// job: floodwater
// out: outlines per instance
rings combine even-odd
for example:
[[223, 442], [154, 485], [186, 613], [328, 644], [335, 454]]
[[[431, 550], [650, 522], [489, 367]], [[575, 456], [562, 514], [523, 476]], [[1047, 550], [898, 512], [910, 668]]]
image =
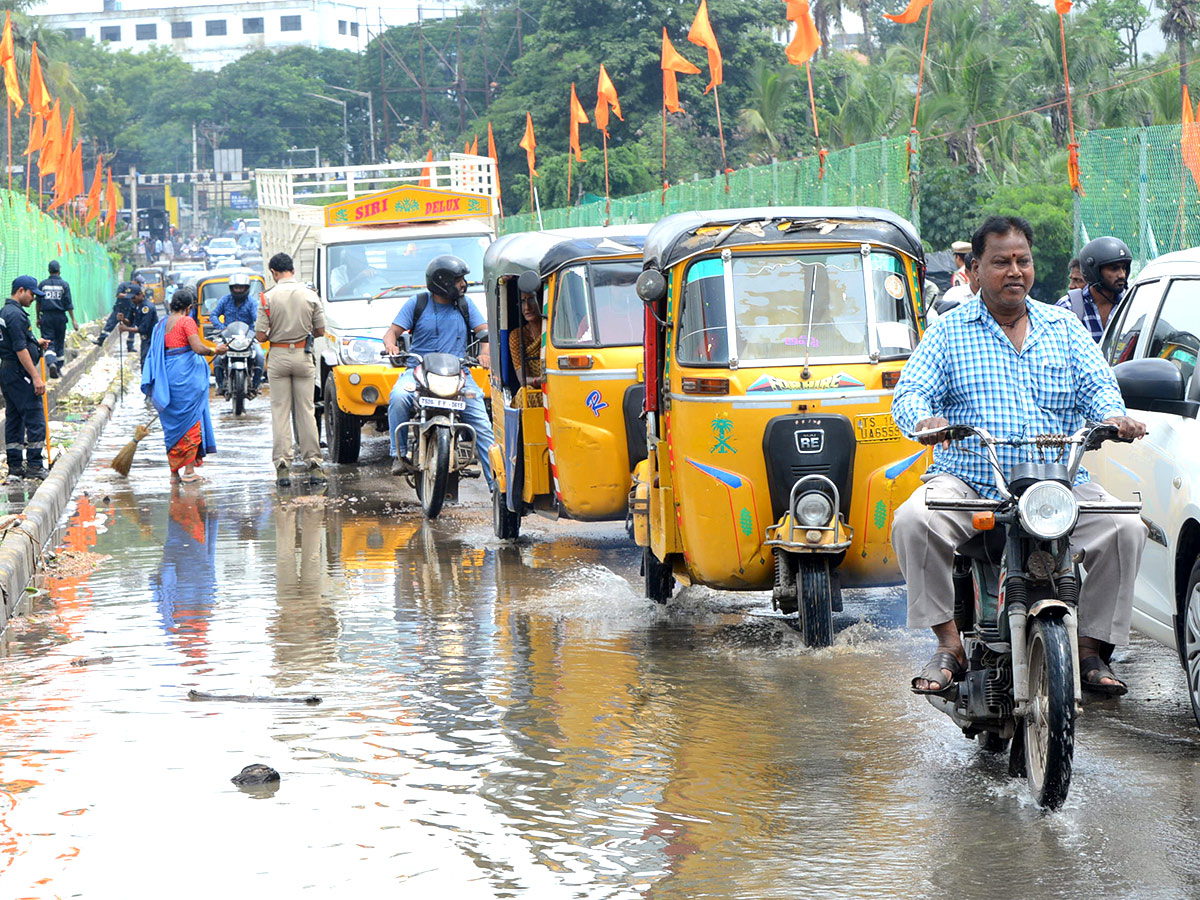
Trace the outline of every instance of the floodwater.
[[[108, 555], [93, 572], [49, 580], [0, 643], [0, 896], [7, 898], [494, 897], [565, 898], [1176, 898], [1200, 895], [1200, 744], [1177, 663], [1159, 646], [1138, 639], [1119, 665], [1134, 685], [1130, 697], [1087, 705], [1080, 720], [1072, 795], [1058, 814], [1039, 811], [1001, 757], [987, 755], [906, 688], [931, 640], [903, 630], [903, 591], [879, 590], [849, 596], [834, 648], [809, 652], [770, 610], [768, 597], [688, 589], [663, 609], [641, 598], [637, 557], [620, 526], [582, 526], [529, 519], [516, 547], [495, 541], [482, 488], [473, 482], [436, 523], [424, 523], [409, 491], [386, 476], [383, 439], [364, 442], [366, 465], [338, 474], [324, 494], [272, 486], [266, 400], [238, 421], [216, 406], [219, 453], [206, 468], [208, 484], [172, 490], [157, 434], [143, 442], [128, 481], [103, 468], [146, 412], [132, 398], [117, 410], [61, 532], [65, 549]], [[273, 766], [282, 776], [275, 789], [242, 792], [229, 779], [252, 762]], [[280, 698], [274, 702], [189, 701], [188, 691]], [[287, 702], [318, 695], [320, 705]]]

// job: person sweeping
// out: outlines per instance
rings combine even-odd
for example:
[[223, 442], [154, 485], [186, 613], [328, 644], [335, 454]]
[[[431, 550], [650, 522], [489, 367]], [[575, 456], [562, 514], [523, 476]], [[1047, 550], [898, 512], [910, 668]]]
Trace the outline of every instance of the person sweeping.
[[47, 388], [36, 366], [49, 341], [34, 338], [26, 309], [42, 296], [37, 280], [31, 275], [20, 275], [12, 283], [10, 297], [0, 309], [0, 387], [6, 406], [5, 437], [9, 480], [24, 478], [42, 481], [49, 474], [43, 463], [43, 445], [46, 435], [46, 421], [42, 398]]

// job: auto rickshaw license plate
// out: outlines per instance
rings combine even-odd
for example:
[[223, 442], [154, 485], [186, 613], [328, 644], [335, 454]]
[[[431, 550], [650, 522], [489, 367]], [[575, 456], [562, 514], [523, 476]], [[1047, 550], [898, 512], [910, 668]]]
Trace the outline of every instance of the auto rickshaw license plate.
[[858, 443], [878, 443], [902, 440], [902, 434], [890, 414], [858, 415], [855, 420], [855, 429]]

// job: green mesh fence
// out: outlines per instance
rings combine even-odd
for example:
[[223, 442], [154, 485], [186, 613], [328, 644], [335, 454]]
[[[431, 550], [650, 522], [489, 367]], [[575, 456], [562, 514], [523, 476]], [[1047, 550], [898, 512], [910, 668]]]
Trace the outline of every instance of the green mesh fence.
[[[784, 161], [738, 170], [730, 174], [728, 193], [722, 176], [670, 186], [664, 200], [661, 190], [613, 199], [607, 218], [613, 223], [651, 224], [672, 213], [706, 209], [791, 205], [838, 206], [873, 206], [891, 210], [914, 222], [918, 219], [907, 168], [907, 139], [881, 139], [880, 141], [828, 153], [822, 178], [816, 158]], [[542, 211], [542, 228], [550, 229], [563, 227], [604, 225], [606, 217], [605, 204], [601, 202]], [[506, 216], [500, 229], [504, 233], [538, 230], [537, 216], [525, 213]]]
[[1161, 254], [1200, 244], [1200, 194], [1190, 172], [1182, 164], [1180, 124], [1139, 128], [1112, 129], [1085, 133], [1081, 138], [1079, 154], [1083, 195], [1076, 200], [1075, 237], [1077, 249], [1093, 237], [1115, 235], [1127, 243], [1135, 259], [1135, 270]]
[[81, 323], [107, 315], [115, 298], [116, 272], [104, 247], [96, 241], [78, 236], [56, 219], [26, 202], [23, 193], [0, 189], [0, 288], [3, 292], [0, 304], [7, 295], [12, 281], [17, 275], [28, 274], [41, 280], [47, 276], [47, 263], [54, 258], [60, 260], [62, 276], [70, 283], [76, 320]]

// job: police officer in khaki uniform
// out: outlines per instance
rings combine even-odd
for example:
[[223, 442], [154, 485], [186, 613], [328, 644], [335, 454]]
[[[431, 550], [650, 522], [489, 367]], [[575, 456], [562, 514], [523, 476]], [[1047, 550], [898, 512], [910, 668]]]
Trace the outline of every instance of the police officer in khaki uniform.
[[289, 486], [294, 426], [310, 483], [325, 483], [314, 406], [315, 367], [310, 338], [322, 337], [325, 332], [325, 321], [318, 294], [294, 279], [294, 263], [287, 253], [276, 253], [268, 264], [276, 286], [262, 295], [255, 327], [257, 340], [271, 343], [267, 366], [272, 414], [273, 458], [279, 486]]

